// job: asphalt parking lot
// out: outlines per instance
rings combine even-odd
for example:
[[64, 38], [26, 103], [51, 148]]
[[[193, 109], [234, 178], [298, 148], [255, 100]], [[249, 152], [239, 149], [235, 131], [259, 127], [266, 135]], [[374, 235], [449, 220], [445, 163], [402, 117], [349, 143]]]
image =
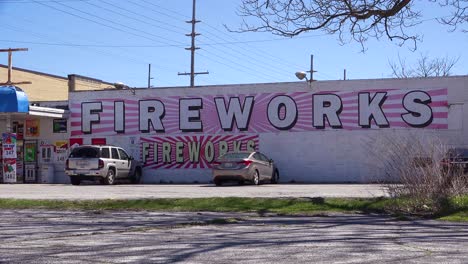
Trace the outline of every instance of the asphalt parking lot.
[[[129, 211], [66, 211], [33, 209], [0, 210], [0, 263], [247, 263], [465, 263], [468, 255], [468, 223], [455, 223], [431, 220], [399, 221], [389, 216], [381, 215], [344, 214], [331, 213], [308, 216], [289, 216], [259, 213], [169, 212]], [[90, 185], [77, 186], [65, 185], [23, 184], [12, 185], [2, 184], [0, 188], [0, 198], [43, 199], [117, 199], [203, 197], [370, 197], [386, 195], [380, 185], [321, 185], [317, 184], [301, 185], [286, 184], [253, 186], [173, 185], [118, 185], [112, 186]]]
[[278, 216], [250, 214], [210, 213], [205, 212], [193, 213], [173, 213], [130, 211], [109, 212], [105, 211], [56, 211], [34, 210], [3, 210], [0, 215], [0, 263], [256, 263], [438, 263], [465, 263], [468, 255], [468, 223], [452, 223], [428, 220], [410, 221], [397, 221], [387, 216], [339, 214], [326, 216]]
[[217, 187], [212, 184], [164, 185], [157, 184], [151, 185], [147, 184], [135, 185], [115, 185], [111, 186], [101, 185], [85, 185], [75, 186], [64, 184], [0, 184], [0, 198], [31, 199], [56, 199], [79, 200], [102, 199], [132, 199], [155, 198], [190, 198], [213, 197], [374, 197], [385, 196], [386, 194], [381, 185], [349, 184], [267, 184], [258, 186], [252, 185], [243, 185], [245, 186], [231, 185]]

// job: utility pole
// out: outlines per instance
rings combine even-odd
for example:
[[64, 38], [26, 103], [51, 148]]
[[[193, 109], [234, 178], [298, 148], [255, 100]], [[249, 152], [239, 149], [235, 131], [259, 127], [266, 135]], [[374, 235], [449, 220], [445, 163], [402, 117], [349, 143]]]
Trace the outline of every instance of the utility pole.
[[28, 81], [24, 82], [13, 82], [11, 81], [12, 71], [12, 52], [21, 51], [28, 51], [28, 49], [26, 48], [11, 48], [7, 49], [0, 49], [0, 52], [8, 52], [8, 79], [6, 83], [0, 83], [0, 85], [9, 85], [26, 84], [30, 84], [32, 83]]
[[191, 38], [191, 47], [189, 48], [185, 48], [186, 50], [190, 50], [191, 52], [191, 69], [190, 73], [185, 72], [183, 73], [178, 73], [178, 75], [190, 75], [190, 87], [194, 87], [195, 85], [194, 83], [195, 75], [202, 74], [209, 74], [209, 72], [208, 71], [204, 72], [195, 72], [195, 50], [199, 49], [200, 48], [195, 46], [195, 37], [201, 34], [195, 32], [195, 24], [202, 21], [196, 20], [196, 0], [193, 0], [192, 15], [192, 20], [190, 21], [186, 21], [187, 23], [191, 23], [192, 25], [192, 29], [191, 34], [186, 34], [186, 36], [190, 36]]
[[151, 76], [151, 64], [149, 64], [148, 73], [148, 87], [146, 88], [151, 88], [151, 79], [153, 79]]
[[306, 72], [309, 72], [310, 73], [310, 77], [309, 82], [315, 81], [313, 77], [314, 72], [318, 72], [314, 70], [313, 54], [312, 56], [311, 54], [311, 59], [310, 70]]
[[346, 69], [344, 69], [344, 78], [342, 79], [346, 80]]

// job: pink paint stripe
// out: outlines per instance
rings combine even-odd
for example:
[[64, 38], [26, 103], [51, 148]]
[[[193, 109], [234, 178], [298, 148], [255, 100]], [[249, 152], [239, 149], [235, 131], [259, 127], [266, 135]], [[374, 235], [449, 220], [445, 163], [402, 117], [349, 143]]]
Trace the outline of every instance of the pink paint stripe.
[[80, 131], [71, 131], [71, 137], [82, 135], [84, 134]]
[[448, 89], [446, 88], [441, 88], [443, 89], [438, 89], [426, 91], [432, 96], [437, 96], [448, 95]]
[[[403, 104], [384, 104], [382, 108], [383, 109], [404, 109], [402, 105]], [[448, 102], [446, 101], [436, 101], [429, 104], [432, 107], [448, 107]]]

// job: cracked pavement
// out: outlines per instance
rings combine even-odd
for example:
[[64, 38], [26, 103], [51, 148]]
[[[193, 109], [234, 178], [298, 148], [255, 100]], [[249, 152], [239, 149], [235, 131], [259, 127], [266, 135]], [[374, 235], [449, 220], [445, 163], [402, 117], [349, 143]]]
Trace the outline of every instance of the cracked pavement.
[[255, 213], [170, 212], [124, 211], [65, 211], [43, 210], [2, 210], [0, 218], [0, 263], [256, 263], [450, 263], [465, 263], [468, 255], [468, 223], [456, 223], [428, 220], [406, 221], [397, 221], [390, 217], [378, 215], [338, 214], [311, 216], [301, 216], [259, 215]]

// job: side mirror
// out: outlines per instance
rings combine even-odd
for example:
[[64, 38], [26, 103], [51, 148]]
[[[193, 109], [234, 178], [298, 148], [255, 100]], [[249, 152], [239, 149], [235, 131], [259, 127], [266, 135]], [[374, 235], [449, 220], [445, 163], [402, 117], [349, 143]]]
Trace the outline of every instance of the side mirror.
[[133, 156], [129, 156], [128, 159], [129, 160], [134, 160], [134, 157]]
[[273, 159], [269, 159], [269, 163], [272, 164], [274, 162]]

